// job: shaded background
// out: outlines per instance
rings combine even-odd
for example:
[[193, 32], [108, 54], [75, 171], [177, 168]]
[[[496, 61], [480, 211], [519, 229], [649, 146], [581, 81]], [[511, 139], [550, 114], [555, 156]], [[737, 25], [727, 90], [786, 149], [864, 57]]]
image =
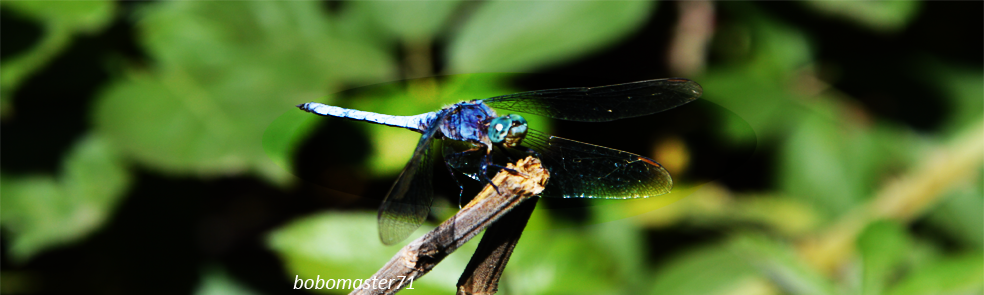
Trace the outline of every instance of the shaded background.
[[[704, 86], [703, 102], [655, 116], [598, 126], [537, 120], [534, 125], [562, 136], [648, 155], [668, 166], [676, 181], [673, 195], [653, 202], [591, 203], [576, 210], [537, 210], [509, 265], [499, 289], [505, 294], [984, 294], [984, 183], [984, 98], [981, 2], [503, 2], [85, 2], [5, 1], [0, 4], [0, 115], [4, 158], [0, 165], [0, 293], [155, 294], [272, 294], [292, 292], [295, 278], [363, 279], [370, 275], [400, 248], [381, 246], [376, 236], [375, 207], [408, 158], [418, 135], [401, 129], [320, 118], [293, 109], [298, 102], [317, 101], [378, 112], [407, 115], [435, 110], [448, 103], [541, 88], [588, 86], [675, 76], [691, 78]], [[476, 242], [469, 243], [413, 285], [416, 293], [450, 293]], [[456, 189], [440, 167], [435, 167], [439, 201], [448, 205], [434, 209], [434, 222], [453, 214]]]

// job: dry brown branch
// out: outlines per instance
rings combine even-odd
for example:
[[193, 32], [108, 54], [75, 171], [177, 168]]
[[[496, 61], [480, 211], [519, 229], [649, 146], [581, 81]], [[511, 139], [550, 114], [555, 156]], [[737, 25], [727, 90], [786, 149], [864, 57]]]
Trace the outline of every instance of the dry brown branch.
[[497, 292], [498, 283], [504, 269], [536, 205], [538, 198], [532, 198], [518, 206], [489, 227], [486, 231], [479, 245], [457, 283], [459, 295], [480, 295], [493, 294]]
[[502, 171], [491, 180], [499, 190], [494, 189], [492, 185], [488, 185], [470, 202], [455, 215], [441, 224], [435, 229], [405, 246], [360, 288], [355, 290], [349, 294], [393, 294], [406, 287], [405, 283], [423, 276], [447, 256], [487, 227], [526, 200], [538, 194], [543, 190], [549, 175], [546, 169], [541, 166], [539, 160], [534, 157], [528, 157], [506, 167], [518, 173]]

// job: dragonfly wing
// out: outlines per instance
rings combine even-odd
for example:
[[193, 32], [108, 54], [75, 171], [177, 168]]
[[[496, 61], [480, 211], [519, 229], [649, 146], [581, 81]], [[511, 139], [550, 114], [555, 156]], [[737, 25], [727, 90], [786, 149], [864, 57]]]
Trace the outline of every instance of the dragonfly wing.
[[542, 195], [547, 197], [620, 199], [653, 197], [669, 193], [672, 187], [672, 179], [668, 172], [656, 161], [636, 154], [549, 135], [534, 130], [530, 130], [523, 144], [539, 153], [539, 158], [551, 175], [546, 188]]
[[387, 245], [391, 245], [403, 240], [415, 231], [424, 222], [430, 211], [430, 207], [433, 200], [432, 177], [432, 169], [430, 147], [437, 131], [444, 120], [440, 118], [425, 130], [410, 160], [390, 190], [380, 206], [378, 213], [379, 234], [382, 242]]
[[688, 79], [674, 78], [650, 80], [605, 86], [552, 89], [525, 92], [489, 98], [482, 101], [491, 107], [571, 121], [600, 122], [647, 115], [671, 109], [697, 99], [702, 95], [702, 89], [700, 85]]

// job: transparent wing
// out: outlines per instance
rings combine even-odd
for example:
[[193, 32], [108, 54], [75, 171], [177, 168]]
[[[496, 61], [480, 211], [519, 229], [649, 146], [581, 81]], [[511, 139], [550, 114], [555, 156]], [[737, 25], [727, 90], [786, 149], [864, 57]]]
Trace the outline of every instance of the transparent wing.
[[489, 98], [482, 101], [492, 107], [518, 112], [529, 113], [563, 120], [593, 122], [600, 122], [647, 115], [667, 110], [685, 104], [702, 96], [702, 87], [695, 82], [687, 79], [672, 78], [651, 80], [604, 86], [554, 89], [525, 92]]
[[403, 240], [416, 230], [425, 220], [429, 213], [433, 199], [432, 178], [432, 167], [430, 159], [430, 146], [437, 131], [444, 122], [443, 116], [432, 124], [423, 134], [414, 152], [412, 157], [383, 201], [378, 212], [379, 235], [382, 242], [387, 245], [391, 245]]
[[619, 199], [652, 197], [669, 193], [672, 187], [672, 179], [668, 172], [658, 163], [651, 159], [635, 154], [545, 134], [531, 129], [522, 144], [538, 152], [541, 161], [551, 174], [545, 190], [541, 195], [546, 197]]

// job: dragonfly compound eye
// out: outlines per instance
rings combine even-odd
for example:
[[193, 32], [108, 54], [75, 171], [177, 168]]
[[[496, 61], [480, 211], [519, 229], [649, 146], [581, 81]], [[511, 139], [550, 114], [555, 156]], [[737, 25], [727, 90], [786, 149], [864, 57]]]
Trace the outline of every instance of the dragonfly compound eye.
[[526, 135], [527, 131], [527, 122], [522, 116], [511, 114], [506, 116], [502, 116], [494, 119], [490, 122], [488, 133], [489, 140], [496, 144], [502, 144], [507, 147], [513, 147], [519, 145]]

